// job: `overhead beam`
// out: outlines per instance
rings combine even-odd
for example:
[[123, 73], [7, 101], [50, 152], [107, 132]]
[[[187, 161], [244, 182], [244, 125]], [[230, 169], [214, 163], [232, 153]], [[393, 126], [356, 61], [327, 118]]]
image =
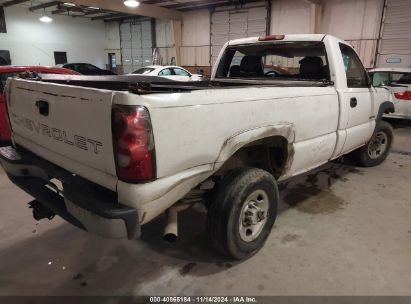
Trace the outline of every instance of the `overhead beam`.
[[142, 1], [146, 4], [159, 4], [169, 2], [171, 1], [163, 0], [144, 0]]
[[99, 10], [95, 9], [97, 10], [93, 10], [89, 11], [83, 13], [85, 14], [79, 15], [72, 15], [72, 17], [84, 17], [93, 15], [106, 14], [111, 12], [100, 9]]
[[169, 9], [163, 7], [142, 3], [136, 8], [130, 8], [125, 6], [121, 0], [116, 1], [108, 0], [104, 1], [100, 0], [70, 0], [70, 2], [79, 5], [95, 7], [99, 7], [101, 9], [119, 12], [120, 13], [130, 14], [162, 19], [181, 20], [182, 18], [182, 13], [178, 11]]
[[178, 4], [174, 4], [166, 5], [164, 6], [171, 9], [177, 9], [183, 11], [205, 8], [213, 8], [223, 6], [235, 5], [238, 6], [244, 5], [244, 4], [256, 2], [256, 0], [251, 0], [231, 1], [231, 2], [216, 0], [211, 0], [209, 1], [198, 1], [182, 2]]
[[82, 8], [78, 7], [70, 7], [60, 6], [60, 8], [51, 12], [51, 14], [59, 14], [67, 12], [84, 12]]
[[44, 9], [50, 7], [55, 6], [61, 3], [59, 2], [61, 1], [52, 1], [52, 2], [40, 4], [35, 6], [30, 7], [29, 10], [29, 11], [33, 11], [41, 9]]
[[321, 5], [323, 1], [321, 0], [301, 0], [304, 2], [310, 4], [316, 4]]
[[195, 8], [207, 5], [214, 5], [218, 4], [231, 5], [224, 0], [205, 0], [203, 1], [195, 1], [183, 2], [175, 4], [170, 4], [163, 6], [171, 9], [191, 8]]
[[100, 16], [92, 17], [91, 20], [99, 20], [112, 18], [125, 17], [129, 17], [129, 16], [133, 17], [133, 15], [121, 13], [117, 13], [115, 14], [108, 14]]
[[[136, 15], [129, 15], [129, 16], [113, 18], [109, 18], [102, 20], [105, 22], [111, 22], [120, 21], [131, 20], [140, 21], [141, 17]], [[146, 19], [144, 16], [143, 19]]]
[[2, 4], [0, 4], [0, 5], [4, 7], [8, 7], [14, 5], [20, 4], [26, 2], [30, 1], [28, 0], [13, 0], [6, 2]]

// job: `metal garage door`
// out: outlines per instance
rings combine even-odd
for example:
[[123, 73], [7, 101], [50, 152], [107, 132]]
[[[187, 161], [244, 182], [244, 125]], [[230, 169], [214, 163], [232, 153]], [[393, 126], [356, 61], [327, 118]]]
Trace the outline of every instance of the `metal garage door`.
[[389, 66], [393, 67], [397, 66], [402, 67], [411, 67], [411, 0], [387, 0], [385, 8], [381, 31], [381, 37], [378, 54], [378, 66]]
[[214, 64], [222, 47], [228, 40], [247, 37], [260, 36], [266, 35], [267, 31], [267, 19], [268, 15], [267, 4], [264, 2], [256, 2], [245, 5], [240, 9], [233, 7], [219, 7], [212, 13], [211, 22], [211, 63]]
[[124, 73], [130, 73], [143, 66], [151, 65], [153, 60], [152, 55], [153, 49], [152, 28], [152, 24], [150, 20], [142, 21], [123, 23], [120, 25], [122, 62], [124, 71]]

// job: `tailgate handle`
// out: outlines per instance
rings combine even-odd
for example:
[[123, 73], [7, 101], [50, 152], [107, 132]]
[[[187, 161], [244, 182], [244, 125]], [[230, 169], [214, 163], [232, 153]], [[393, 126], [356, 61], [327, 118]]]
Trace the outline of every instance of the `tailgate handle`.
[[49, 103], [47, 101], [41, 100], [39, 100], [35, 102], [36, 106], [37, 107], [40, 114], [40, 115], [47, 116], [49, 115]]

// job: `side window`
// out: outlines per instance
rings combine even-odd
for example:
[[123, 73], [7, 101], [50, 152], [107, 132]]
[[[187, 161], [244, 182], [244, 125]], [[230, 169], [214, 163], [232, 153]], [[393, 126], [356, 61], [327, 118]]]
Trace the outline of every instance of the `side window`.
[[389, 84], [389, 76], [388, 72], [374, 72], [371, 77], [372, 79], [372, 85], [376, 87], [381, 86], [383, 83], [388, 84]]
[[181, 69], [177, 68], [174, 68], [175, 75], [182, 76], [189, 76], [189, 74], [185, 71]]
[[170, 71], [172, 70], [167, 68], [165, 69], [164, 69], [161, 71], [160, 71], [158, 75], [161, 76], [169, 76], [174, 74]]
[[344, 44], [340, 44], [340, 48], [342, 55], [346, 74], [347, 82], [347, 87], [352, 88], [368, 87], [368, 78], [367, 73], [362, 64], [360, 60], [354, 50], [350, 47]]
[[99, 69], [97, 67], [90, 64], [86, 64], [85, 67], [89, 70], [94, 71], [98, 71]]
[[411, 73], [392, 73], [391, 76], [391, 80], [393, 83], [402, 84], [411, 84]]

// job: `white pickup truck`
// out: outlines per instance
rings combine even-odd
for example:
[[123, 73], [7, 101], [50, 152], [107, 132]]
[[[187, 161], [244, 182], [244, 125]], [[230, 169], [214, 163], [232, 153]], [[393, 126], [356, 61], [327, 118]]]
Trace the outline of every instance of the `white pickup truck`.
[[6, 88], [7, 109], [13, 134], [13, 146], [0, 149], [1, 162], [11, 181], [36, 198], [30, 204], [36, 219], [51, 218], [57, 214], [80, 228], [109, 237], [139, 238], [141, 226], [166, 212], [165, 238], [171, 240], [177, 237], [177, 212], [195, 203], [204, 201], [208, 210], [207, 227], [214, 246], [225, 254], [237, 259], [247, 258], [262, 247], [274, 224], [279, 200], [277, 183], [302, 173], [349, 153], [363, 166], [374, 166], [382, 162], [389, 152], [393, 136], [391, 126], [380, 119], [383, 114], [394, 110], [388, 90], [373, 87], [359, 58], [350, 45], [330, 35], [308, 34], [304, 35], [279, 35], [232, 40], [223, 47], [209, 81], [184, 83], [146, 76], [107, 76], [94, 78], [83, 76], [49, 76], [27, 79], [9, 78]]

